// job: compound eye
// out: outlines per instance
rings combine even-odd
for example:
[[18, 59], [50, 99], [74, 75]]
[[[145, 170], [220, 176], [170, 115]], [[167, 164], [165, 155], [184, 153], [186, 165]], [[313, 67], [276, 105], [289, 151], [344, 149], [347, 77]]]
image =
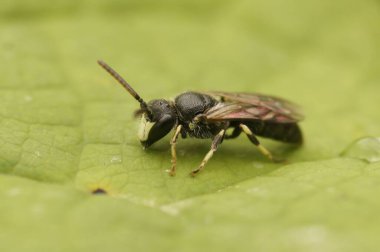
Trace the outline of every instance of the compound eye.
[[176, 121], [174, 117], [173, 119], [170, 115], [165, 115], [156, 122], [153, 123], [151, 122], [144, 123], [144, 130], [142, 130], [141, 124], [140, 128], [141, 132], [139, 132], [139, 137], [142, 144], [145, 148], [149, 147], [151, 145], [162, 138], [169, 133], [174, 126]]

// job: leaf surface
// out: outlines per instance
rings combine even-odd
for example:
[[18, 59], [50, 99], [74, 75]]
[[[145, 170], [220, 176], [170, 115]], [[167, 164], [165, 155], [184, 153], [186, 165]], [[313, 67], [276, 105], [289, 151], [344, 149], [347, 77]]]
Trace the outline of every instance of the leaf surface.
[[[2, 66], [0, 70], [0, 222], [0, 251], [149, 251], [210, 251], [253, 250], [262, 251], [378, 251], [380, 172], [378, 136], [380, 120], [378, 96], [380, 92], [379, 4], [375, 1], [244, 1], [139, 1], [58, 1], [53, 5], [47, 0], [33, 1], [22, 0], [3, 3], [0, 12], [0, 42]], [[263, 144], [277, 156], [286, 158], [288, 163], [274, 164], [265, 159], [244, 136], [232, 141], [225, 141], [201, 174], [194, 179], [188, 175], [200, 162], [209, 149], [210, 141], [189, 139], [178, 140], [178, 174], [173, 179], [164, 171], [170, 167], [169, 136], [144, 152], [136, 137], [138, 123], [131, 117], [138, 104], [95, 63], [99, 59], [105, 60], [127, 79], [144, 99], [171, 98], [187, 90], [216, 90], [232, 92], [257, 92], [286, 98], [302, 106], [307, 119], [301, 123], [306, 143], [299, 149], [262, 138]]]

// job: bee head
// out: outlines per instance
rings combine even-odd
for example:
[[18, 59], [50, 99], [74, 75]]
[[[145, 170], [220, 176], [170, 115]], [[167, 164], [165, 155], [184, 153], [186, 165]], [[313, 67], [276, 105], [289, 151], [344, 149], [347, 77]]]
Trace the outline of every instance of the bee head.
[[177, 119], [176, 111], [172, 102], [167, 101], [163, 99], [156, 99], [158, 100], [153, 100], [147, 103], [147, 108], [142, 108], [136, 112], [137, 115], [141, 113], [141, 120], [138, 132], [138, 136], [141, 143], [145, 148], [147, 148], [157, 141], [164, 137], [169, 133], [176, 123]]
[[147, 148], [157, 141], [162, 138], [169, 133], [176, 123], [177, 120], [176, 111], [173, 103], [162, 99], [154, 100], [147, 103], [141, 98], [138, 94], [118, 73], [107, 64], [103, 61], [99, 60], [98, 64], [103, 68], [121, 84], [140, 104], [140, 109], [135, 112], [135, 116], [141, 115], [141, 120], [140, 127], [138, 132], [138, 136], [142, 145]]

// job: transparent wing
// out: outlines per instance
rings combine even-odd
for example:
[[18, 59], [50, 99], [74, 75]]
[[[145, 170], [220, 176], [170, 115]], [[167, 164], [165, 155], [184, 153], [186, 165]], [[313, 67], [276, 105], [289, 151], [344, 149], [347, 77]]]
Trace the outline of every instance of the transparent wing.
[[284, 99], [275, 97], [252, 93], [239, 93], [217, 92], [208, 92], [208, 94], [217, 98], [221, 102], [206, 112], [205, 116], [207, 120], [211, 121], [226, 120], [260, 120], [277, 122], [282, 123], [292, 123], [297, 122], [303, 119], [303, 116], [298, 106]]

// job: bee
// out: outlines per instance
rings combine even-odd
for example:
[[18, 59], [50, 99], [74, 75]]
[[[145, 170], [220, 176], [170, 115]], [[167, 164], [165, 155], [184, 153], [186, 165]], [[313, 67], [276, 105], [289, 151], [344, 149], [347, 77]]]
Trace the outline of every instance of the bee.
[[[140, 104], [140, 108], [135, 112], [135, 116], [140, 116], [141, 120], [138, 132], [138, 137], [143, 147], [147, 148], [165, 136], [174, 129], [174, 133], [170, 141], [171, 149], [171, 167], [168, 171], [171, 176], [175, 176], [177, 160], [176, 146], [179, 135], [183, 138], [190, 137], [212, 140], [211, 147], [198, 167], [191, 171], [190, 175], [194, 176], [203, 170], [224, 139], [232, 139], [237, 137], [243, 132], [261, 153], [273, 161], [278, 161], [259, 141], [256, 136], [268, 138], [290, 144], [302, 144], [303, 140], [301, 129], [297, 123], [304, 118], [298, 107], [292, 103], [280, 98], [253, 93], [206, 92], [185, 92], [175, 97], [174, 101], [162, 99], [154, 99], [146, 103], [137, 93], [117, 72], [104, 62], [99, 60], [98, 64], [117, 80]], [[231, 134], [226, 133], [227, 129], [232, 129]]]

